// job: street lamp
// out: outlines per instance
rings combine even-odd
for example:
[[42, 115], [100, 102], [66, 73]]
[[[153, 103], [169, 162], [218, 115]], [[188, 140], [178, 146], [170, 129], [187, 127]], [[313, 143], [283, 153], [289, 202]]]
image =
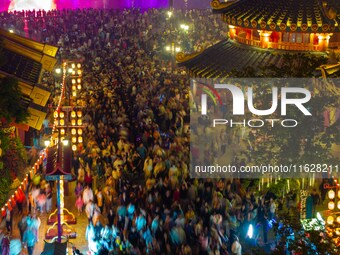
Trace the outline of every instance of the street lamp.
[[189, 30], [189, 26], [185, 24], [181, 24], [180, 27], [182, 29], [186, 32]]
[[45, 147], [49, 147], [50, 143], [50, 140], [45, 140], [44, 143]]
[[167, 14], [168, 18], [171, 18], [173, 14], [173, 12], [172, 11], [168, 11]]
[[172, 73], [174, 69], [174, 64], [175, 64], [174, 62], [176, 53], [180, 52], [181, 50], [182, 49], [178, 46], [175, 46], [175, 44], [173, 41], [171, 45], [172, 46], [168, 45], [165, 47], [166, 51], [170, 53], [171, 55], [172, 60], [171, 63]]

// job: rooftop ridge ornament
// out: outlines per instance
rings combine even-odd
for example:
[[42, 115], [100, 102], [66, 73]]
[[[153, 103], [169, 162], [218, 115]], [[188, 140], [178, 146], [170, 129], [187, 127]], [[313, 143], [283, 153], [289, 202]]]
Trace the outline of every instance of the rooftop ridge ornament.
[[337, 11], [334, 7], [330, 6], [329, 5], [328, 1], [324, 0], [323, 2], [322, 0], [323, 13], [324, 11], [325, 17], [326, 15], [328, 19], [336, 21], [337, 15]]
[[200, 50], [200, 51], [188, 54], [183, 53], [185, 52], [180, 52], [177, 54], [176, 55], [176, 61], [179, 63], [185, 62], [190, 60], [191, 59], [192, 59], [201, 54], [205, 49], [206, 48]]
[[221, 2], [218, 0], [214, 0], [212, 1], [211, 1], [210, 5], [213, 9], [218, 10], [225, 8], [239, 1], [237, 0], [233, 0], [229, 1]]

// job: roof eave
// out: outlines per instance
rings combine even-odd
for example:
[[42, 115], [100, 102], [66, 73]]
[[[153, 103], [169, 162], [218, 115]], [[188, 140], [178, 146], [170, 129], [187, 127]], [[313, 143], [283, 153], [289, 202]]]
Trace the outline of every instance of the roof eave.
[[223, 13], [224, 10], [233, 4], [239, 1], [237, 0], [233, 0], [225, 2], [221, 2], [218, 0], [212, 0], [210, 4], [210, 6], [211, 6], [214, 13]]

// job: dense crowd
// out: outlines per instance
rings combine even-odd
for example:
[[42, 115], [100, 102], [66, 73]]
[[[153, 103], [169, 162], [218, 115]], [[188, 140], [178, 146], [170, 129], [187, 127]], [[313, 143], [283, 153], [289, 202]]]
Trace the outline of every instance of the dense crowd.
[[[239, 239], [245, 240], [249, 224], [263, 228], [262, 243], [267, 243], [268, 221], [275, 218], [276, 210], [275, 195], [257, 199], [254, 194], [254, 186], [251, 182], [245, 190], [238, 179], [210, 180], [189, 179], [189, 150], [190, 146], [188, 122], [189, 111], [188, 76], [183, 69], [171, 69], [172, 58], [164, 50], [166, 44], [174, 42], [187, 52], [200, 50], [224, 38], [225, 29], [218, 15], [212, 15], [210, 10], [175, 11], [171, 17], [166, 10], [150, 10], [144, 13], [137, 10], [86, 10], [44, 11], [31, 11], [0, 15], [1, 25], [7, 29], [14, 29], [31, 38], [60, 47], [59, 58], [72, 57], [83, 61], [83, 88], [78, 98], [86, 107], [83, 114], [86, 125], [83, 144], [79, 145], [72, 162], [74, 174], [77, 179], [75, 206], [80, 216], [84, 211], [89, 221], [86, 237], [91, 254], [106, 254], [110, 251], [115, 254], [243, 254]], [[30, 214], [35, 215], [37, 207], [41, 211], [51, 211], [51, 187], [47, 184], [38, 189], [32, 179], [27, 195]], [[36, 234], [37, 227], [32, 227], [30, 216], [24, 216], [23, 242], [28, 243], [24, 236]], [[53, 76], [46, 75], [42, 81], [54, 84]], [[180, 29], [180, 23], [189, 24], [189, 33]]]

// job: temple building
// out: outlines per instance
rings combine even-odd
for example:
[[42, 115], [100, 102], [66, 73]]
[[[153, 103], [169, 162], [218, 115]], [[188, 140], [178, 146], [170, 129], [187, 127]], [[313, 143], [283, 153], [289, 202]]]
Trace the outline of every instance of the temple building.
[[177, 55], [176, 59], [180, 66], [185, 66], [189, 71], [192, 77], [219, 78], [228, 76], [232, 71], [244, 69], [248, 67], [256, 68], [272, 64], [278, 67], [282, 64], [282, 58], [284, 54], [306, 53], [326, 56], [330, 52], [340, 53], [340, 0], [280, 0], [276, 1], [268, 0], [235, 0], [223, 2], [216, 0], [212, 0], [211, 6], [214, 13], [220, 14], [227, 27], [226, 39], [201, 52], [188, 55], [181, 53]]
[[8, 31], [0, 29], [0, 35], [1, 51], [3, 62], [0, 67], [0, 77], [10, 76], [16, 79], [23, 94], [22, 103], [26, 106], [30, 116], [26, 123], [20, 125], [13, 123], [16, 126], [23, 130], [27, 131], [31, 127], [40, 130], [47, 113], [47, 103], [51, 93], [45, 86], [41, 85], [41, 79], [43, 71], [52, 71], [57, 61], [56, 56], [59, 47], [40, 43], [31, 40], [20, 36]]

